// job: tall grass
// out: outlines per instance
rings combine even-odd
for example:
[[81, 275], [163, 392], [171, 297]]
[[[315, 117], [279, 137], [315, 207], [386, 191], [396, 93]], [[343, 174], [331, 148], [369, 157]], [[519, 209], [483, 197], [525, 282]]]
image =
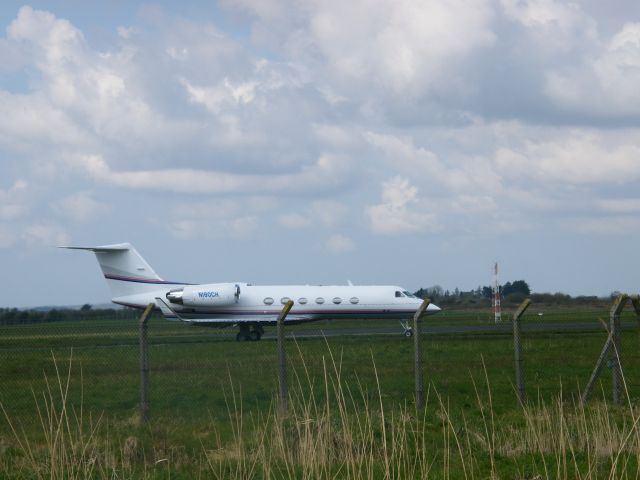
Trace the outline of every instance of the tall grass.
[[[4, 478], [150, 478], [176, 476], [187, 478], [298, 478], [302, 479], [333, 478], [357, 479], [362, 478], [466, 478], [624, 479], [640, 477], [640, 450], [639, 413], [635, 405], [613, 406], [601, 399], [588, 406], [559, 395], [548, 403], [540, 399], [516, 408], [502, 417], [496, 414], [486, 369], [479, 377], [469, 374], [475, 389], [475, 404], [462, 410], [430, 385], [425, 409], [418, 410], [413, 403], [387, 405], [379, 380], [374, 357], [370, 360], [377, 384], [372, 390], [356, 379], [347, 382], [340, 355], [327, 347], [320, 376], [311, 374], [300, 347], [295, 357], [301, 368], [293, 370], [288, 412], [282, 413], [275, 398], [266, 411], [245, 411], [241, 386], [230, 377], [225, 388], [229, 428], [220, 429], [211, 418], [208, 430], [211, 435], [190, 451], [173, 442], [170, 431], [178, 425], [154, 424], [139, 429], [134, 421], [112, 428], [101, 415], [95, 416], [82, 403], [71, 405], [68, 392], [74, 379], [82, 383], [82, 372], [73, 375], [71, 358], [63, 372], [53, 357], [55, 379], [47, 379], [45, 392], [34, 393], [34, 412], [41, 430], [36, 434], [11, 421], [11, 413], [0, 404], [12, 436], [12, 448], [0, 452], [0, 475]], [[231, 435], [221, 435], [220, 430], [231, 431]]]
[[101, 425], [101, 416], [95, 417], [84, 412], [82, 400], [78, 410], [69, 404], [68, 398], [72, 375], [72, 351], [66, 373], [60, 371], [55, 356], [52, 358], [56, 377], [52, 380], [45, 376], [46, 391], [37, 393], [32, 391], [34, 402], [34, 414], [41, 429], [41, 442], [34, 443], [22, 426], [13, 422], [4, 405], [0, 403], [0, 407], [13, 435], [18, 450], [22, 455], [4, 462], [5, 474], [39, 478], [60, 479], [73, 479], [93, 477], [104, 463], [99, 461], [100, 457], [110, 456], [108, 445], [103, 443], [99, 450], [96, 435]]

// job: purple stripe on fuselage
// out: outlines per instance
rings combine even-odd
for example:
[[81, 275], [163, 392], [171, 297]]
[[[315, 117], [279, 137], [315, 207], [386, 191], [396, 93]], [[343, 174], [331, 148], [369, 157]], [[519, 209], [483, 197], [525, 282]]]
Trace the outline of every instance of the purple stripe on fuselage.
[[[356, 309], [350, 309], [340, 310], [336, 309], [330, 310], [299, 310], [294, 308], [289, 312], [293, 315], [318, 314], [349, 314], [353, 313], [362, 314], [376, 313], [374, 314], [397, 313], [415, 313], [416, 309]], [[242, 311], [238, 310], [221, 310], [199, 311], [186, 311], [178, 311], [178, 313], [201, 315], [277, 315], [281, 313], [281, 310], [266, 311], [262, 310], [254, 310], [256, 311], [246, 310]]]

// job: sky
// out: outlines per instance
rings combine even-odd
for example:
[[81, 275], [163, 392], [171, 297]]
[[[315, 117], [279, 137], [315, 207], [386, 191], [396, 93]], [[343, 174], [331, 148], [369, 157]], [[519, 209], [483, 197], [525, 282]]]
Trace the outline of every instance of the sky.
[[435, 285], [466, 290], [491, 283], [494, 260], [499, 262], [501, 281], [526, 279], [533, 291], [591, 295], [638, 291], [640, 211], [640, 1], [475, 0], [308, 0], [223, 0], [219, 2], [39, 1], [26, 4], [9, 0], [0, 4], [0, 308], [108, 302], [109, 292], [91, 253], [55, 249], [55, 245], [93, 246], [130, 241], [164, 279], [202, 283], [240, 281], [261, 284], [394, 284], [412, 290]]

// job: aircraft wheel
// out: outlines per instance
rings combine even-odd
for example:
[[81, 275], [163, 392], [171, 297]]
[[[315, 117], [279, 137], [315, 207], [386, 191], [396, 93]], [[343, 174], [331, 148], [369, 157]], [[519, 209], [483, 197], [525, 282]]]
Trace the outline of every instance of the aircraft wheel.
[[413, 336], [413, 334], [412, 330], [407, 330], [404, 332], [404, 336], [408, 338], [409, 338]]
[[255, 330], [252, 330], [249, 335], [249, 339], [252, 341], [259, 341], [261, 338], [261, 334], [259, 331]]
[[242, 332], [238, 332], [236, 336], [236, 341], [241, 342], [252, 340], [251, 335], [247, 332], [240, 331]]

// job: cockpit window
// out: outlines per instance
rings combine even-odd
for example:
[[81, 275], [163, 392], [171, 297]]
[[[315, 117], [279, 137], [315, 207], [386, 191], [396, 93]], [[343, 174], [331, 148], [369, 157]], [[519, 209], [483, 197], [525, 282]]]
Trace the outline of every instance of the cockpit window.
[[400, 291], [396, 291], [395, 293], [395, 297], [398, 298], [406, 296]]
[[407, 291], [403, 291], [403, 292], [407, 297], [412, 298], [417, 298], [414, 295]]

